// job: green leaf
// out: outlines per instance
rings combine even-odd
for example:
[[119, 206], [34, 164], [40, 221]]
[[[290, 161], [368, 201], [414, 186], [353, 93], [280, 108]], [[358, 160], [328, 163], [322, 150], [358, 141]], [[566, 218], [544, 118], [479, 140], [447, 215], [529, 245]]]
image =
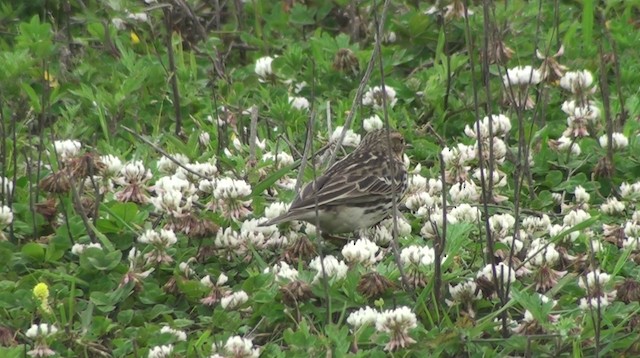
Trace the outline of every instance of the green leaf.
[[44, 261], [45, 255], [45, 250], [42, 245], [35, 243], [31, 242], [33, 243], [28, 243], [23, 246], [21, 250], [22, 254], [31, 259], [38, 261]]

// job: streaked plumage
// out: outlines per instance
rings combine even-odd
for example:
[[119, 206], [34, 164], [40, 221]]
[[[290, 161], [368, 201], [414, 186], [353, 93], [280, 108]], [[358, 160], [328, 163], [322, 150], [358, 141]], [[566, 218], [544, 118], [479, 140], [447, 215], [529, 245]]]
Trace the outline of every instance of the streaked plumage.
[[294, 220], [302, 220], [315, 225], [319, 221], [322, 232], [328, 234], [346, 233], [373, 226], [388, 216], [392, 210], [394, 190], [398, 202], [407, 188], [407, 171], [403, 162], [403, 155], [406, 144], [401, 134], [392, 130], [389, 137], [387, 131], [382, 129], [369, 132], [354, 151], [336, 163], [314, 181], [306, 185], [293, 201], [287, 213], [266, 222], [262, 225], [272, 225]]

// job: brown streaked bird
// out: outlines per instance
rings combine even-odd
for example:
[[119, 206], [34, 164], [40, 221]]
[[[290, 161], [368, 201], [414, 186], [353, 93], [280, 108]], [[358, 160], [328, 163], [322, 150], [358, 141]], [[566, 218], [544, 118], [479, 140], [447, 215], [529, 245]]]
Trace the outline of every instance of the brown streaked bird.
[[368, 133], [355, 150], [329, 168], [326, 172], [304, 187], [296, 197], [287, 212], [262, 224], [261, 227], [296, 220], [305, 221], [314, 225], [318, 222], [322, 232], [329, 235], [347, 233], [370, 227], [385, 219], [392, 212], [394, 191], [398, 203], [408, 187], [408, 175], [403, 160], [403, 156], [406, 145], [404, 138], [399, 132], [391, 131], [389, 135], [385, 129], [379, 129]]

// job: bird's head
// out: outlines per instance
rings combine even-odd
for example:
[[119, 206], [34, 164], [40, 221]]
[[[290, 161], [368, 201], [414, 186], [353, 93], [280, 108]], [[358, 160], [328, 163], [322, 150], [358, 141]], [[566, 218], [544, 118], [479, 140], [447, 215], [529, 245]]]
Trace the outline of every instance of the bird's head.
[[390, 131], [389, 136], [385, 129], [378, 129], [370, 132], [365, 136], [360, 145], [361, 148], [368, 150], [383, 152], [387, 152], [390, 144], [391, 151], [396, 159], [403, 161], [404, 150], [408, 147], [403, 136], [398, 131]]

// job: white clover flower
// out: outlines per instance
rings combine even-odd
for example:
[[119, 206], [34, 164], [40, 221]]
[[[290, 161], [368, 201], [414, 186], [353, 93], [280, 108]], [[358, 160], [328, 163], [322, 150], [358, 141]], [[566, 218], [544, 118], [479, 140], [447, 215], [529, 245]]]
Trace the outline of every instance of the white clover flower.
[[563, 219], [563, 221], [564, 225], [568, 227], [572, 227], [579, 224], [580, 223], [587, 220], [591, 217], [590, 214], [585, 211], [581, 209], [576, 209], [568, 212]]
[[[495, 267], [497, 278], [502, 281], [503, 285], [515, 282], [516, 278], [516, 273], [514, 269], [500, 261]], [[489, 281], [493, 282], [493, 268], [491, 264], [487, 264], [477, 275], [477, 278], [483, 278]]]
[[290, 204], [289, 204], [282, 202], [274, 202], [265, 208], [264, 215], [267, 219], [272, 219], [281, 215], [282, 215], [288, 211]]
[[382, 120], [379, 116], [374, 114], [374, 115], [363, 120], [363, 127], [366, 132], [370, 132], [374, 130], [382, 129], [384, 125]]
[[409, 209], [415, 212], [422, 207], [427, 208], [433, 208], [437, 206], [439, 198], [434, 198], [426, 192], [423, 191], [418, 193], [408, 196], [405, 202], [405, 206]]
[[380, 312], [375, 309], [368, 306], [363, 307], [351, 313], [346, 320], [348, 324], [352, 326], [354, 330], [356, 330], [363, 326], [375, 325], [379, 316]]
[[238, 250], [238, 254], [244, 252], [245, 248], [243, 247], [244, 243], [240, 237], [240, 234], [236, 231], [229, 227], [225, 228], [220, 228], [217, 233], [214, 243], [216, 247], [231, 250]]
[[620, 190], [621, 196], [623, 200], [628, 200], [634, 202], [639, 200], [640, 198], [640, 182], [636, 182], [632, 184], [629, 184], [625, 182], [620, 185]]
[[258, 358], [260, 354], [259, 348], [253, 348], [253, 344], [250, 339], [237, 336], [230, 336], [227, 340], [224, 346], [224, 352], [227, 354], [223, 357], [246, 358]]
[[282, 240], [287, 238], [282, 238], [276, 226], [275, 225], [267, 226], [260, 226], [261, 219], [249, 219], [251, 220], [246, 220], [242, 223], [240, 231], [240, 239], [247, 244], [251, 244], [258, 249], [262, 249], [268, 246], [281, 246], [285, 244]]
[[579, 307], [582, 310], [586, 311], [592, 309], [597, 309], [598, 307], [603, 308], [607, 306], [611, 303], [612, 299], [609, 299], [609, 295], [601, 295], [603, 296], [589, 297], [583, 298], [580, 300]]
[[549, 231], [551, 223], [549, 216], [545, 214], [541, 217], [530, 216], [523, 219], [522, 223], [522, 227], [527, 233], [531, 234], [540, 232], [545, 233]]
[[13, 221], [13, 214], [11, 208], [4, 205], [0, 207], [0, 229], [1, 229], [10, 225]]
[[62, 162], [72, 157], [77, 156], [82, 146], [81, 142], [73, 140], [55, 140], [54, 143], [54, 148], [58, 157]]
[[410, 193], [415, 194], [420, 192], [427, 191], [427, 182], [428, 184], [427, 178], [421, 175], [416, 173], [417, 174], [411, 174], [408, 179], [408, 187], [407, 192]]
[[527, 258], [529, 259], [528, 264], [535, 267], [541, 267], [545, 265], [553, 266], [559, 261], [560, 257], [559, 253], [556, 249], [554, 243], [548, 243], [542, 239], [537, 239], [532, 242], [530, 246], [529, 251]]
[[[360, 135], [355, 133], [353, 130], [349, 129], [346, 133], [344, 139], [342, 143], [343, 146], [352, 147], [357, 147], [360, 143], [361, 139]], [[337, 143], [340, 138], [342, 132], [344, 127], [342, 126], [337, 126], [333, 132], [330, 138], [330, 143]]]
[[577, 186], [574, 191], [575, 199], [576, 202], [581, 204], [588, 203], [590, 199], [590, 196], [582, 186]]
[[449, 190], [449, 194], [451, 199], [451, 204], [474, 203], [478, 201], [480, 194], [480, 190], [476, 184], [472, 181], [466, 181], [461, 183], [456, 183], [451, 186]]
[[[506, 186], [507, 182], [507, 178], [506, 174], [498, 170], [494, 170], [491, 174], [493, 185], [495, 187], [502, 187]], [[483, 173], [486, 182], [488, 183], [489, 179], [489, 175], [488, 168], [486, 167], [482, 170], [478, 167], [474, 172], [473, 176], [480, 184]]]
[[412, 245], [402, 249], [400, 256], [400, 260], [403, 265], [426, 266], [433, 264], [435, 257], [435, 253], [433, 249], [427, 246], [422, 246]]
[[516, 66], [516, 67], [508, 69], [507, 72], [503, 77], [503, 82], [506, 87], [527, 85], [532, 84], [536, 84], [540, 83], [542, 78], [539, 70], [535, 69], [531, 66]]
[[624, 232], [625, 236], [630, 237], [640, 237], [640, 224], [634, 221], [627, 221], [624, 228]]
[[228, 218], [236, 219], [236, 220], [247, 216], [250, 212], [249, 208], [248, 208], [252, 201], [249, 197], [251, 193], [251, 186], [246, 181], [234, 179], [226, 177], [218, 179], [216, 187], [213, 191], [213, 196], [218, 202], [224, 216]]
[[249, 297], [246, 292], [241, 290], [241, 291], [234, 292], [231, 294], [221, 298], [220, 303], [222, 308], [228, 310], [232, 310], [242, 305], [247, 302]]
[[287, 101], [291, 104], [292, 108], [299, 110], [308, 110], [310, 107], [310, 103], [306, 98], [302, 97], [293, 97], [289, 96]]
[[100, 160], [105, 166], [105, 167], [102, 173], [105, 177], [113, 177], [117, 175], [122, 170], [123, 164], [121, 160], [117, 157], [113, 155], [109, 154], [109, 155], [100, 156]]
[[[374, 242], [379, 245], [387, 245], [393, 238], [393, 232], [394, 222], [393, 218], [387, 218], [378, 225], [371, 228], [360, 230], [360, 237], [369, 237]], [[397, 218], [397, 231], [399, 237], [405, 237], [411, 235], [411, 226], [405, 219]]]
[[[170, 175], [174, 174], [179, 166], [175, 162], [168, 157], [162, 156], [158, 161], [156, 165], [158, 170], [161, 174]], [[190, 162], [187, 156], [183, 154], [178, 153], [170, 155], [174, 159], [181, 164], [184, 165], [188, 164]]]
[[168, 214], [173, 217], [178, 218], [188, 216], [191, 212], [193, 201], [198, 199], [198, 195], [189, 195], [185, 196], [181, 191], [173, 189], [159, 192], [157, 196], [149, 199], [149, 200], [153, 205], [156, 211]]
[[120, 172], [121, 177], [117, 179], [117, 182], [122, 185], [131, 184], [140, 184], [145, 182], [152, 178], [152, 174], [150, 170], [146, 169], [142, 161], [132, 161], [123, 166]]
[[[407, 220], [399, 216], [396, 221], [398, 237], [402, 237], [409, 236], [412, 230], [411, 225]], [[394, 223], [394, 218], [387, 218], [380, 223], [380, 225], [385, 227], [391, 231], [393, 231]]]
[[601, 204], [600, 208], [602, 212], [609, 215], [613, 215], [621, 213], [625, 210], [625, 204], [614, 197], [609, 197], [605, 203]]
[[147, 22], [148, 20], [148, 15], [144, 12], [140, 12], [138, 13], [128, 13], [127, 18], [135, 21], [142, 22]]
[[581, 288], [587, 291], [600, 290], [610, 281], [611, 277], [608, 273], [601, 272], [600, 268], [590, 272], [580, 279], [578, 283]]
[[570, 153], [574, 156], [579, 156], [581, 153], [581, 149], [579, 145], [576, 141], [571, 138], [565, 136], [561, 136], [556, 142], [556, 143], [558, 151], [562, 152], [566, 152], [570, 151]]
[[227, 283], [228, 281], [228, 276], [223, 273], [221, 273], [218, 277], [216, 284], [217, 286], [221, 286]]
[[169, 344], [170, 345], [155, 346], [150, 349], [148, 354], [148, 358], [169, 358], [172, 354], [174, 349], [173, 345]]
[[177, 238], [175, 234], [172, 230], [167, 230], [161, 229], [159, 233], [156, 231], [150, 229], [150, 230], [145, 231], [142, 235], [138, 237], [137, 241], [140, 243], [152, 245], [165, 248], [173, 246], [177, 242]]
[[586, 70], [580, 71], [572, 71], [566, 72], [560, 80], [560, 86], [565, 89], [575, 94], [585, 93], [588, 89], [592, 94], [595, 90], [595, 87], [591, 88], [593, 84], [593, 76], [590, 71]]
[[34, 324], [26, 331], [25, 335], [28, 337], [33, 339], [39, 337], [47, 337], [55, 334], [59, 331], [54, 325], [50, 325], [45, 323], [39, 324]]
[[391, 108], [397, 103], [396, 93], [395, 89], [389, 86], [385, 86], [385, 90], [384, 92], [380, 86], [375, 86], [367, 91], [363, 97], [362, 101], [363, 105], [368, 106], [373, 106], [374, 109], [383, 109], [384, 94], [386, 93], [386, 103], [389, 108]]
[[77, 256], [81, 255], [86, 249], [93, 248], [102, 249], [102, 245], [98, 243], [80, 244], [77, 243], [73, 245], [71, 249], [71, 253]]
[[375, 264], [382, 257], [378, 257], [377, 254], [380, 248], [373, 242], [367, 238], [361, 238], [357, 240], [348, 242], [343, 248], [341, 252], [346, 261], [350, 264], [354, 264], [358, 263], [367, 266]]
[[476, 142], [473, 146], [474, 154], [477, 153], [477, 157], [479, 157], [480, 151], [480, 145], [482, 145], [482, 154], [484, 159], [488, 161], [490, 157], [491, 148], [493, 148], [493, 159], [496, 163], [500, 164], [504, 163], [506, 157], [507, 151], [507, 147], [505, 141], [498, 137], [493, 137], [493, 139], [486, 138]]
[[260, 82], [266, 82], [269, 78], [273, 77], [272, 62], [274, 58], [269, 56], [265, 56], [258, 59], [256, 62], [254, 71], [258, 76]]
[[[615, 132], [617, 133], [612, 133], [613, 147], [614, 150], [619, 150], [624, 149], [628, 146], [629, 142], [628, 138], [622, 133]], [[599, 143], [602, 148], [608, 148], [608, 135], [605, 134], [599, 137]]]
[[470, 279], [453, 286], [449, 284], [449, 292], [453, 300], [445, 300], [448, 306], [452, 306], [458, 303], [468, 303], [471, 301], [481, 299], [482, 297], [481, 291], [477, 289], [477, 285], [475, 281]]
[[[186, 169], [180, 167], [176, 169], [176, 175], [181, 176], [192, 182], [198, 182], [204, 178], [208, 179], [212, 179], [216, 177], [218, 170], [216, 166], [215, 159], [213, 159], [209, 162], [205, 162], [185, 163], [184, 166], [190, 171], [184, 170]], [[191, 171], [196, 173], [199, 175], [194, 175]]]
[[246, 181], [242, 180], [233, 179], [228, 177], [224, 177], [219, 179], [216, 187], [213, 193], [214, 197], [220, 199], [231, 199], [242, 198], [251, 195], [251, 187]]
[[432, 178], [428, 180], [427, 189], [428, 193], [433, 196], [440, 196], [442, 192], [443, 188], [443, 184], [441, 180]]
[[636, 250], [640, 247], [640, 237], [627, 237], [623, 239], [622, 245], [625, 249]]
[[459, 142], [456, 147], [451, 148], [445, 147], [441, 152], [443, 160], [447, 166], [456, 165], [463, 165], [468, 163], [472, 161], [476, 158], [476, 150], [474, 146], [466, 145]]
[[461, 204], [451, 209], [449, 215], [452, 216], [458, 222], [465, 222], [474, 224], [479, 222], [481, 217], [481, 213], [479, 209], [468, 204]]
[[[344, 261], [338, 261], [333, 255], [329, 255], [324, 257], [323, 264], [324, 262], [324, 271], [328, 279], [333, 279], [340, 280], [347, 276], [348, 268]], [[313, 280], [314, 283], [323, 277], [323, 270], [322, 266], [319, 255], [310, 262], [309, 267], [317, 272]]]
[[155, 183], [153, 187], [154, 192], [160, 194], [171, 191], [178, 191], [186, 195], [191, 195], [195, 194], [196, 190], [195, 186], [190, 182], [188, 180], [184, 179], [177, 175], [170, 176], [164, 176], [159, 178]]
[[271, 152], [266, 152], [268, 153], [263, 154], [262, 159], [264, 161], [273, 161], [277, 163], [277, 169], [281, 169], [294, 163], [294, 158], [289, 154], [285, 152], [279, 152], [275, 154]]
[[177, 330], [172, 328], [168, 326], [163, 326], [160, 331], [160, 333], [168, 333], [174, 336], [175, 336], [178, 341], [186, 341], [187, 337], [185, 332], [181, 330]]
[[600, 110], [596, 103], [592, 101], [588, 101], [585, 103], [578, 103], [574, 100], [570, 100], [563, 102], [561, 107], [562, 111], [569, 115], [568, 124], [570, 125], [572, 121], [578, 121], [582, 122], [595, 123], [596, 120], [600, 118]]
[[399, 348], [403, 348], [415, 342], [408, 334], [409, 330], [417, 327], [417, 317], [408, 307], [404, 306], [391, 310], [386, 310], [378, 315], [376, 322], [376, 331], [388, 333], [391, 335], [391, 341], [385, 346], [385, 350], [390, 351]]
[[[511, 129], [511, 122], [509, 118], [502, 114], [497, 115], [485, 116], [480, 123], [480, 138], [489, 138], [489, 122], [491, 122], [492, 128], [492, 135], [498, 137], [506, 135]], [[464, 131], [467, 136], [478, 139], [477, 128], [478, 122], [475, 122], [472, 127], [466, 124]]]
[[284, 280], [290, 282], [296, 280], [298, 277], [298, 271], [285, 262], [281, 261], [273, 266], [271, 269], [267, 268], [266, 267], [265, 272], [271, 271], [275, 274], [276, 278], [280, 281]]
[[208, 132], [204, 131], [202, 131], [199, 135], [199, 144], [204, 147], [207, 147], [211, 142], [210, 135]]

